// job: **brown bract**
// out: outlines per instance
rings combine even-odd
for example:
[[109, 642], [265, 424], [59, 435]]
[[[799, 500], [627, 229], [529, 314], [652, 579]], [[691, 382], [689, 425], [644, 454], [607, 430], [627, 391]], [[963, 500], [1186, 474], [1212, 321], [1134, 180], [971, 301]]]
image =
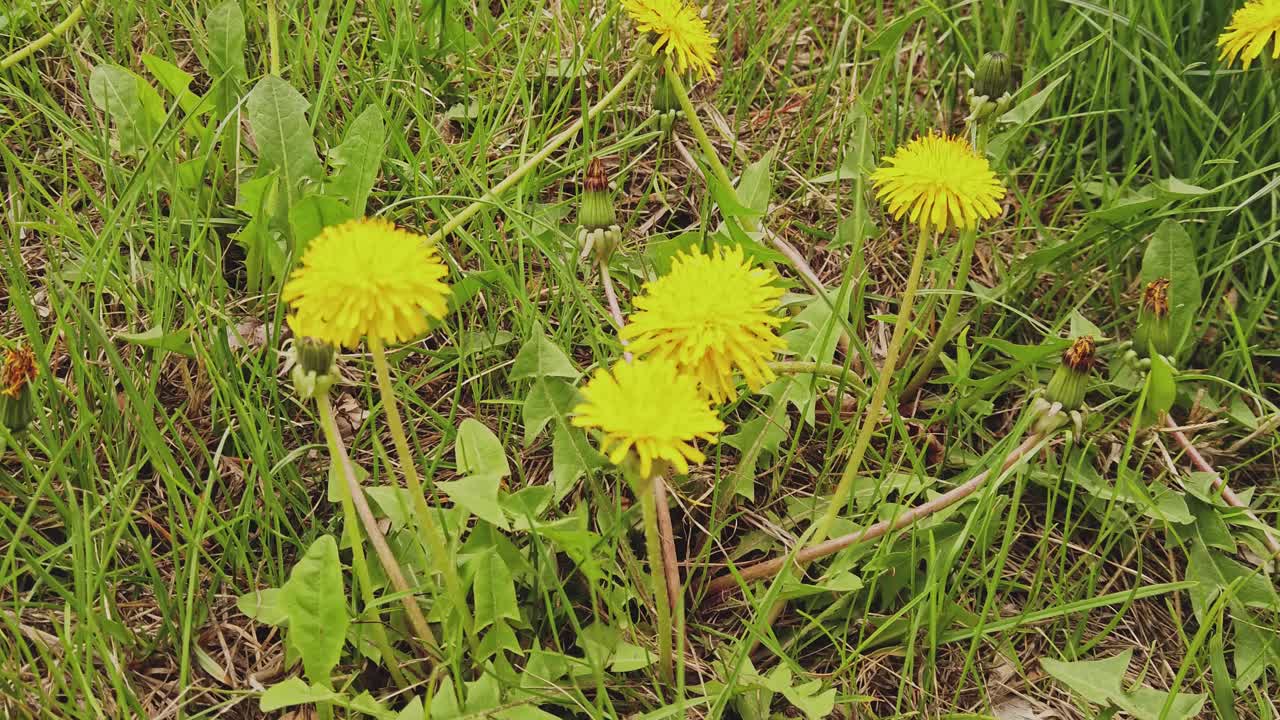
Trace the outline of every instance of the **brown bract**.
[[1142, 302], [1144, 310], [1151, 313], [1157, 318], [1163, 318], [1168, 316], [1169, 312], [1168, 290], [1171, 282], [1168, 278], [1159, 278], [1146, 285]]

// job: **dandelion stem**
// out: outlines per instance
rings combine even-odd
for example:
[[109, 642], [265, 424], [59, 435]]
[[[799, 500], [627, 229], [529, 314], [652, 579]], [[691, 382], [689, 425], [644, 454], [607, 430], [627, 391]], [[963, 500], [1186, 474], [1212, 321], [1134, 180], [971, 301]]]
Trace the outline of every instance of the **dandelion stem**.
[[400, 599], [410, 623], [420, 642], [431, 657], [438, 657], [436, 640], [391, 550], [377, 525], [377, 521], [369, 507], [337, 430], [331, 405], [326, 394], [317, 394], [316, 400], [321, 419], [321, 424], [333, 461], [338, 464], [345, 479], [346, 499], [352, 503], [391, 583], [397, 592], [403, 594]]
[[899, 401], [906, 401], [926, 383], [946, 344], [959, 328], [955, 327], [961, 304], [964, 290], [967, 286], [976, 244], [976, 229], [962, 231], [959, 250], [960, 256], [953, 283], [953, 289], [937, 333], [932, 340], [920, 365], [910, 381], [899, 396]]
[[[390, 644], [381, 620], [381, 611], [376, 607], [371, 577], [369, 572], [360, 531], [359, 521], [352, 498], [352, 491], [345, 483], [344, 479], [341, 501], [345, 532], [352, 547], [352, 565], [357, 581], [362, 604], [365, 610], [372, 613], [372, 622], [369, 626], [372, 634], [372, 640], [384, 659], [383, 664], [387, 669], [398, 687], [403, 689], [409, 687]], [[330, 452], [336, 463], [331, 443]], [[326, 430], [326, 441], [331, 440]]]
[[636, 489], [642, 511], [647, 553], [657, 616], [660, 677], [666, 682], [671, 682], [673, 678], [673, 633], [669, 592], [662, 563], [654, 561], [662, 556], [662, 543], [659, 530], [657, 508], [653, 482], [656, 478], [649, 478], [637, 484]]
[[0, 60], [0, 73], [24, 60], [50, 44], [76, 23], [83, 15], [87, 2], [80, 2], [65, 19], [52, 28], [49, 32], [34, 40]]
[[279, 24], [276, 0], [266, 0], [266, 7], [268, 30], [269, 62], [269, 70], [272, 75], [279, 76], [281, 71], [279, 44]]
[[885, 398], [891, 384], [899, 354], [911, 317], [920, 276], [932, 231], [926, 226], [920, 229], [906, 286], [899, 308], [893, 332], [882, 368], [857, 436], [848, 462], [835, 491], [811, 541], [817, 544], [827, 540], [832, 525], [846, 503], [853, 481], [860, 469], [863, 458], [882, 414]]
[[370, 336], [369, 344], [388, 425], [418, 521], [419, 534], [442, 576], [451, 601], [462, 618], [463, 628], [470, 638], [473, 630], [472, 619], [456, 568], [452, 561], [447, 539], [435, 521], [434, 511], [427, 505], [424, 491], [417, 472], [416, 461], [410, 450], [392, 384], [384, 345], [380, 339]]
[[528, 159], [509, 175], [491, 188], [478, 200], [469, 205], [428, 236], [428, 242], [437, 243], [461, 226], [482, 209], [495, 203], [500, 196], [524, 178], [527, 174], [550, 156], [553, 152], [580, 132], [585, 122], [591, 120], [615, 101], [626, 87], [633, 81], [643, 68], [643, 64], [635, 63], [611, 90], [561, 132], [555, 136], [540, 150]]

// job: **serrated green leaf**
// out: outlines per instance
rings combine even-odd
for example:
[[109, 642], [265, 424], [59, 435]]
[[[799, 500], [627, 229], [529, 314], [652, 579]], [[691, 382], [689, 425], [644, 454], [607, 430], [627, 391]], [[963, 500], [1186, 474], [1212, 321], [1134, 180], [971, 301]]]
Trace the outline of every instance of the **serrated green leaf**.
[[436, 483], [437, 488], [446, 493], [453, 502], [477, 517], [505, 530], [509, 530], [510, 526], [497, 498], [503, 475], [495, 473], [480, 473], [457, 480]]
[[327, 191], [343, 200], [356, 216], [364, 216], [367, 199], [377, 179], [386, 143], [385, 130], [382, 111], [377, 104], [370, 104], [350, 125], [341, 144], [329, 151], [330, 162], [338, 169], [329, 180]]
[[565, 353], [539, 330], [522, 347], [516, 356], [510, 375], [511, 380], [552, 377], [576, 379], [579, 375], [572, 362]]
[[276, 172], [280, 180], [284, 195], [287, 199], [286, 212], [302, 195], [305, 183], [317, 180], [321, 174], [321, 164], [315, 148], [306, 114], [310, 104], [300, 93], [284, 80], [274, 75], [267, 75], [260, 80], [246, 98], [245, 105], [249, 122], [257, 145], [259, 162], [259, 173]]
[[488, 474], [504, 477], [510, 474], [508, 462], [501, 443], [494, 433], [482, 423], [470, 417], [461, 423], [458, 430], [455, 451], [455, 460], [459, 474]]
[[322, 195], [310, 194], [303, 197], [289, 209], [289, 222], [294, 241], [294, 253], [298, 258], [305, 252], [311, 240], [318, 236], [324, 228], [354, 219], [356, 215], [351, 208], [336, 198]]
[[1055, 89], [1068, 78], [1066, 74], [1051, 82], [1037, 93], [1019, 103], [999, 118], [1000, 123], [1018, 126], [1025, 126], [1039, 113]]
[[577, 400], [577, 389], [566, 381], [553, 378], [540, 378], [533, 386], [526, 397], [522, 407], [522, 416], [524, 427], [524, 444], [528, 448], [552, 419], [559, 417], [567, 417], [571, 412]]
[[288, 616], [283, 604], [282, 592], [280, 588], [265, 588], [240, 595], [237, 599], [237, 608], [245, 615], [267, 625], [279, 626], [287, 622]]
[[349, 622], [344, 585], [337, 544], [332, 536], [325, 535], [316, 539], [293, 568], [287, 581], [282, 588], [282, 597], [289, 623], [289, 639], [301, 655], [307, 676], [315, 683], [329, 683], [331, 671], [339, 661]]
[[746, 208], [759, 215], [763, 215], [767, 212], [773, 186], [771, 173], [773, 160], [776, 154], [776, 148], [764, 154], [760, 159], [750, 164], [742, 173], [739, 179], [737, 189], [737, 197]]
[[248, 80], [244, 54], [246, 37], [244, 19], [239, 0], [227, 0], [210, 10], [205, 22], [209, 65], [208, 72], [214, 83], [209, 93], [214, 99], [216, 117], [219, 121], [230, 113], [238, 101], [241, 84]]
[[1255, 572], [1219, 552], [1210, 550], [1197, 539], [1191, 545], [1185, 578], [1198, 584], [1189, 590], [1193, 612], [1197, 619], [1203, 621], [1207, 612], [1220, 593], [1227, 591], [1234, 592], [1230, 601], [1244, 606], [1272, 610], [1280, 609], [1280, 600], [1266, 576]]
[[478, 631], [500, 620], [509, 620], [519, 623], [521, 618], [516, 599], [514, 582], [509, 569], [498, 552], [483, 553], [476, 561], [477, 565], [473, 589], [475, 608], [475, 626]]
[[195, 357], [195, 351], [189, 340], [189, 331], [185, 328], [167, 333], [158, 325], [140, 333], [118, 333], [117, 338], [138, 345], [167, 352], [171, 352], [190, 357]]
[[309, 685], [299, 677], [292, 677], [270, 687], [264, 692], [259, 701], [260, 710], [264, 712], [271, 712], [282, 708], [305, 704], [312, 704], [320, 702], [330, 702], [340, 697], [340, 694], [320, 685]]
[[1141, 271], [1141, 279], [1144, 286], [1160, 278], [1170, 279], [1169, 292], [1170, 327], [1172, 335], [1180, 343], [1187, 333], [1191, 330], [1202, 301], [1200, 276], [1197, 267], [1197, 257], [1195, 244], [1189, 233], [1176, 221], [1166, 220], [1157, 228], [1144, 252]]
[[118, 146], [122, 153], [139, 153], [149, 148], [166, 115], [164, 104], [158, 93], [145, 80], [128, 69], [115, 65], [98, 65], [91, 71], [89, 84], [90, 96], [94, 103], [116, 125]]
[[176, 97], [180, 107], [194, 120], [196, 116], [207, 113], [213, 109], [212, 102], [196, 94], [189, 89], [194, 77], [167, 60], [144, 52], [141, 57], [142, 62], [165, 90]]

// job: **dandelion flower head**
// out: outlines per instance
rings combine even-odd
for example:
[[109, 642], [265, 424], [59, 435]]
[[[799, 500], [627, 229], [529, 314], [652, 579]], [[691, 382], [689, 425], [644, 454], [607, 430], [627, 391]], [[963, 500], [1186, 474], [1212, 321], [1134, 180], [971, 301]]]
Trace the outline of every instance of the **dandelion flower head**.
[[1001, 213], [999, 202], [1005, 195], [1005, 189], [984, 157], [979, 156], [964, 139], [934, 134], [919, 137], [898, 149], [872, 176], [880, 199], [887, 203], [890, 212], [897, 220], [905, 216], [924, 230], [931, 226], [943, 232], [952, 225], [965, 229], [974, 229], [979, 219], [989, 219]]
[[1242, 58], [1244, 69], [1248, 69], [1254, 60], [1261, 55], [1268, 41], [1274, 39], [1272, 58], [1280, 59], [1280, 0], [1251, 0], [1235, 12], [1225, 31], [1219, 37], [1217, 43], [1220, 49], [1219, 60], [1226, 59], [1229, 63]]
[[752, 390], [757, 390], [775, 378], [767, 363], [786, 345], [776, 332], [783, 319], [773, 314], [784, 291], [774, 284], [779, 278], [772, 270], [752, 265], [739, 246], [715, 246], [708, 255], [697, 249], [677, 255], [669, 273], [645, 285], [645, 293], [633, 301], [638, 308], [620, 334], [635, 355], [662, 359], [675, 365], [681, 372], [693, 376], [714, 402], [731, 400], [736, 394], [735, 374], [740, 373]]
[[292, 307], [289, 323], [296, 335], [316, 338], [335, 345], [355, 347], [364, 336], [392, 343], [410, 340], [426, 332], [429, 317], [439, 319], [447, 313], [446, 299], [450, 291], [443, 280], [448, 271], [436, 249], [421, 236], [395, 227], [391, 222], [363, 218], [327, 228], [312, 241], [282, 291], [282, 299]]
[[694, 445], [698, 438], [712, 444], [724, 427], [693, 378], [680, 372], [674, 365], [659, 359], [638, 359], [632, 362], [619, 362], [610, 370], [598, 369], [581, 391], [582, 402], [574, 408], [573, 424], [579, 427], [598, 429], [602, 434], [600, 449], [615, 465], [622, 464], [630, 452], [638, 459], [640, 475], [651, 478], [656, 466], [668, 463], [682, 474], [688, 472], [690, 465], [704, 462], [707, 457]]
[[673, 59], [678, 71], [683, 72], [691, 69], [706, 77], [714, 76], [716, 37], [711, 34], [696, 8], [685, 4], [684, 0], [622, 0], [622, 5], [639, 30], [653, 35], [653, 48], [655, 53], [664, 52]]

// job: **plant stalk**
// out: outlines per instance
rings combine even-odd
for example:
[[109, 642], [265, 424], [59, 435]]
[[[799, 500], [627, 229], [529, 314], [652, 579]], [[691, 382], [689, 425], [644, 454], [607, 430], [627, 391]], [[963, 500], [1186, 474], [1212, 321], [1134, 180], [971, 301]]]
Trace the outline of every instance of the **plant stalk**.
[[636, 484], [637, 495], [641, 506], [646, 542], [646, 552], [648, 559], [658, 626], [657, 630], [659, 653], [659, 665], [660, 675], [664, 682], [673, 682], [673, 633], [670, 596], [662, 563], [654, 560], [663, 556], [655, 492], [652, 482], [657, 478], [647, 478]]
[[937, 333], [931, 342], [922, 361], [915, 374], [899, 396], [899, 402], [905, 402], [926, 383], [946, 344], [959, 328], [955, 327], [961, 304], [964, 290], [967, 286], [975, 250], [977, 233], [975, 229], [961, 232], [960, 260], [953, 280], [953, 292], [950, 297]]
[[429, 549], [437, 570], [442, 576], [451, 601], [459, 613], [466, 633], [470, 637], [473, 632], [473, 622], [456, 568], [453, 563], [448, 541], [440, 527], [436, 524], [433, 512], [426, 502], [425, 493], [417, 472], [416, 460], [409, 446], [392, 384], [384, 345], [381, 339], [370, 336], [368, 339], [378, 385], [389, 428], [418, 520], [418, 530], [425, 547]]
[[400, 599], [410, 623], [420, 642], [431, 657], [438, 658], [438, 644], [391, 550], [381, 532], [363, 493], [337, 429], [332, 409], [327, 394], [318, 394], [316, 400], [321, 417], [321, 422], [331, 456], [339, 465], [346, 481], [347, 497], [353, 504], [384, 569], [395, 590], [403, 595]]
[[843, 508], [882, 413], [885, 399], [892, 381], [899, 354], [910, 320], [924, 260], [932, 234], [928, 226], [920, 228], [908, 279], [884, 362], [849, 459], [835, 491], [811, 541], [816, 544], [827, 540], [832, 525]]
[[65, 19], [52, 28], [49, 32], [34, 40], [0, 60], [0, 73], [19, 63], [50, 44], [76, 23], [83, 15], [87, 1], [78, 4]]

